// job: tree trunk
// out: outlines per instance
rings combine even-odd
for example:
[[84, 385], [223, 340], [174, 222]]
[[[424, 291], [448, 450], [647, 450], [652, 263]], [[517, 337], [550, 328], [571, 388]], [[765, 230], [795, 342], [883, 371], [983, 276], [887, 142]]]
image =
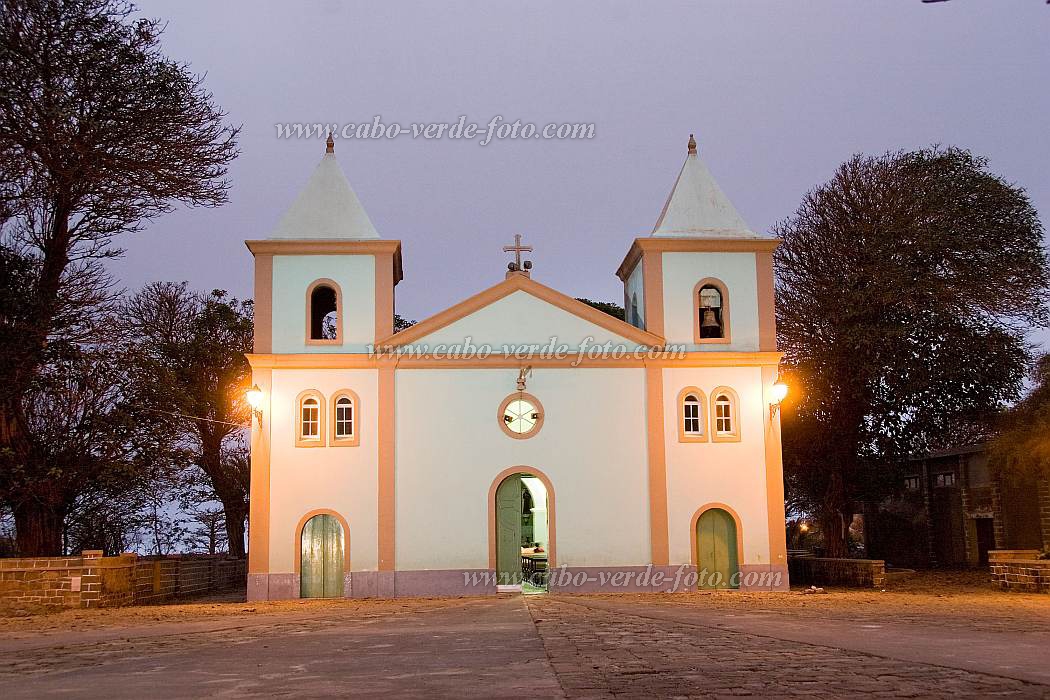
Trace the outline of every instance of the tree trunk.
[[835, 558], [845, 558], [849, 556], [848, 543], [848, 537], [850, 517], [840, 510], [830, 510], [821, 514], [819, 518], [825, 547], [824, 556]]
[[245, 525], [247, 514], [247, 508], [242, 499], [237, 498], [237, 502], [223, 503], [229, 555], [237, 557], [244, 557], [246, 553], [245, 542]]
[[16, 531], [16, 543], [20, 556], [26, 557], [39, 556], [61, 556], [64, 515], [52, 506], [33, 500], [27, 500], [13, 507]]

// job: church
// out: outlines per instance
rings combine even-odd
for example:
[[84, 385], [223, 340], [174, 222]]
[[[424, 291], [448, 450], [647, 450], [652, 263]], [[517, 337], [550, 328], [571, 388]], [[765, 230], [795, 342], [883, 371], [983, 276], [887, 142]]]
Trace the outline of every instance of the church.
[[252, 407], [248, 599], [486, 595], [502, 592], [640, 592], [727, 588], [780, 591], [788, 588], [779, 406], [787, 387], [778, 381], [773, 272], [774, 238], [753, 233], [715, 181], [690, 137], [685, 160], [650, 234], [624, 241], [625, 255], [615, 275], [623, 282], [624, 321], [534, 280], [520, 237], [504, 250], [514, 255], [503, 280], [408, 328], [395, 329], [395, 288], [402, 280], [402, 242], [381, 237], [337, 162], [333, 140], [304, 188], [268, 238], [245, 242], [254, 257], [255, 331], [250, 400]]

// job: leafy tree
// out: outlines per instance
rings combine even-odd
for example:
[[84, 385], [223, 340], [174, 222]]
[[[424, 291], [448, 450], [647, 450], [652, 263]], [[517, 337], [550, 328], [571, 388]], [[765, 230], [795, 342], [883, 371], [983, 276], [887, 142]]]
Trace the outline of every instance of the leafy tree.
[[1050, 274], [1039, 218], [1023, 190], [990, 173], [985, 160], [959, 148], [936, 148], [872, 157], [857, 155], [839, 167], [832, 179], [809, 193], [795, 214], [776, 228], [783, 242], [776, 255], [779, 341], [785, 353], [785, 372], [797, 389], [784, 409], [785, 470], [792, 504], [819, 516], [829, 556], [844, 556], [848, 524], [859, 501], [878, 497], [897, 476], [888, 466], [906, 456], [940, 446], [958, 419], [993, 412], [1019, 393], [1030, 357], [1024, 334], [1028, 327], [1047, 323], [1046, 290]]
[[249, 471], [248, 447], [244, 435], [251, 413], [244, 397], [251, 371], [244, 354], [253, 351], [252, 303], [227, 297], [226, 291], [216, 290], [207, 295], [189, 291], [186, 284], [153, 283], [129, 299], [125, 316], [135, 338], [134, 397], [142, 420], [151, 423], [157, 431], [167, 435], [172, 453], [183, 453], [186, 461], [199, 467], [206, 476], [213, 496], [223, 505], [230, 554], [244, 556], [245, 523], [248, 511]]
[[625, 311], [623, 307], [611, 302], [595, 301], [585, 298], [577, 298], [577, 300], [587, 305], [622, 321], [625, 320]]
[[1043, 355], [1037, 363], [1034, 374], [1035, 385], [1029, 395], [1005, 413], [999, 422], [999, 433], [989, 444], [989, 456], [992, 464], [1007, 474], [1015, 476], [1031, 476], [1050, 478], [1050, 355]]
[[394, 314], [394, 319], [393, 328], [394, 332], [399, 332], [408, 328], [416, 324], [416, 320], [408, 320], [398, 314]]
[[70, 500], [65, 483], [82, 481], [75, 464], [42, 463], [38, 440], [32, 436], [27, 402], [55, 344], [91, 338], [97, 317], [78, 313], [89, 297], [104, 295], [111, 285], [96, 262], [120, 254], [113, 241], [121, 232], [134, 231], [147, 219], [169, 210], [175, 201], [209, 207], [227, 201], [226, 167], [236, 155], [236, 129], [223, 125], [224, 115], [189, 67], [165, 57], [159, 49], [160, 22], [148, 19], [131, 20], [132, 6], [116, 0], [8, 0], [0, 5], [0, 162], [0, 237], [6, 268], [15, 275], [2, 283], [5, 298], [14, 290], [21, 297], [0, 313], [0, 472], [19, 474], [0, 483], [0, 495], [13, 509], [22, 554], [55, 554], [61, 550], [62, 518]]

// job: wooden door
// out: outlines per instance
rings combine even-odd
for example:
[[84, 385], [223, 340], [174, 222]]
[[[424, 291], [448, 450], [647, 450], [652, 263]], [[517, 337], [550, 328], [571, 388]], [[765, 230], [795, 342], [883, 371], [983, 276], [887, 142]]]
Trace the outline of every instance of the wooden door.
[[522, 575], [521, 552], [522, 502], [522, 485], [520, 475], [515, 474], [505, 479], [497, 488], [495, 510], [496, 525], [497, 583], [501, 585], [516, 585], [521, 583]]
[[701, 588], [715, 588], [719, 589], [738, 588], [739, 566], [737, 551], [737, 536], [735, 522], [729, 513], [721, 509], [714, 508], [704, 512], [697, 521], [697, 560], [700, 577], [697, 585]]
[[304, 525], [301, 538], [301, 559], [300, 596], [304, 598], [325, 598], [342, 597], [344, 593], [344, 535], [342, 526], [333, 515], [322, 514], [313, 517]]

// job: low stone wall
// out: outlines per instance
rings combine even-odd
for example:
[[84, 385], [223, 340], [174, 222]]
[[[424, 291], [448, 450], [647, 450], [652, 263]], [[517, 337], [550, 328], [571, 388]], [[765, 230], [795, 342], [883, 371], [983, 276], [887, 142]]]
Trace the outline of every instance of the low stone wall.
[[220, 556], [185, 556], [139, 558], [135, 553], [104, 558], [101, 551], [85, 551], [78, 557], [17, 558], [0, 559], [0, 602], [14, 605], [85, 608], [151, 604], [175, 598], [202, 594], [243, 586], [246, 578], [246, 560]]
[[844, 559], [798, 556], [789, 558], [788, 563], [791, 584], [796, 584], [821, 586], [825, 585], [855, 587], [880, 588], [884, 586], [886, 581], [885, 564], [883, 560]]
[[1001, 589], [1028, 592], [1050, 593], [1050, 560], [1041, 560], [1034, 558], [1039, 555], [1038, 550], [994, 550], [989, 552], [989, 561], [992, 583]]

